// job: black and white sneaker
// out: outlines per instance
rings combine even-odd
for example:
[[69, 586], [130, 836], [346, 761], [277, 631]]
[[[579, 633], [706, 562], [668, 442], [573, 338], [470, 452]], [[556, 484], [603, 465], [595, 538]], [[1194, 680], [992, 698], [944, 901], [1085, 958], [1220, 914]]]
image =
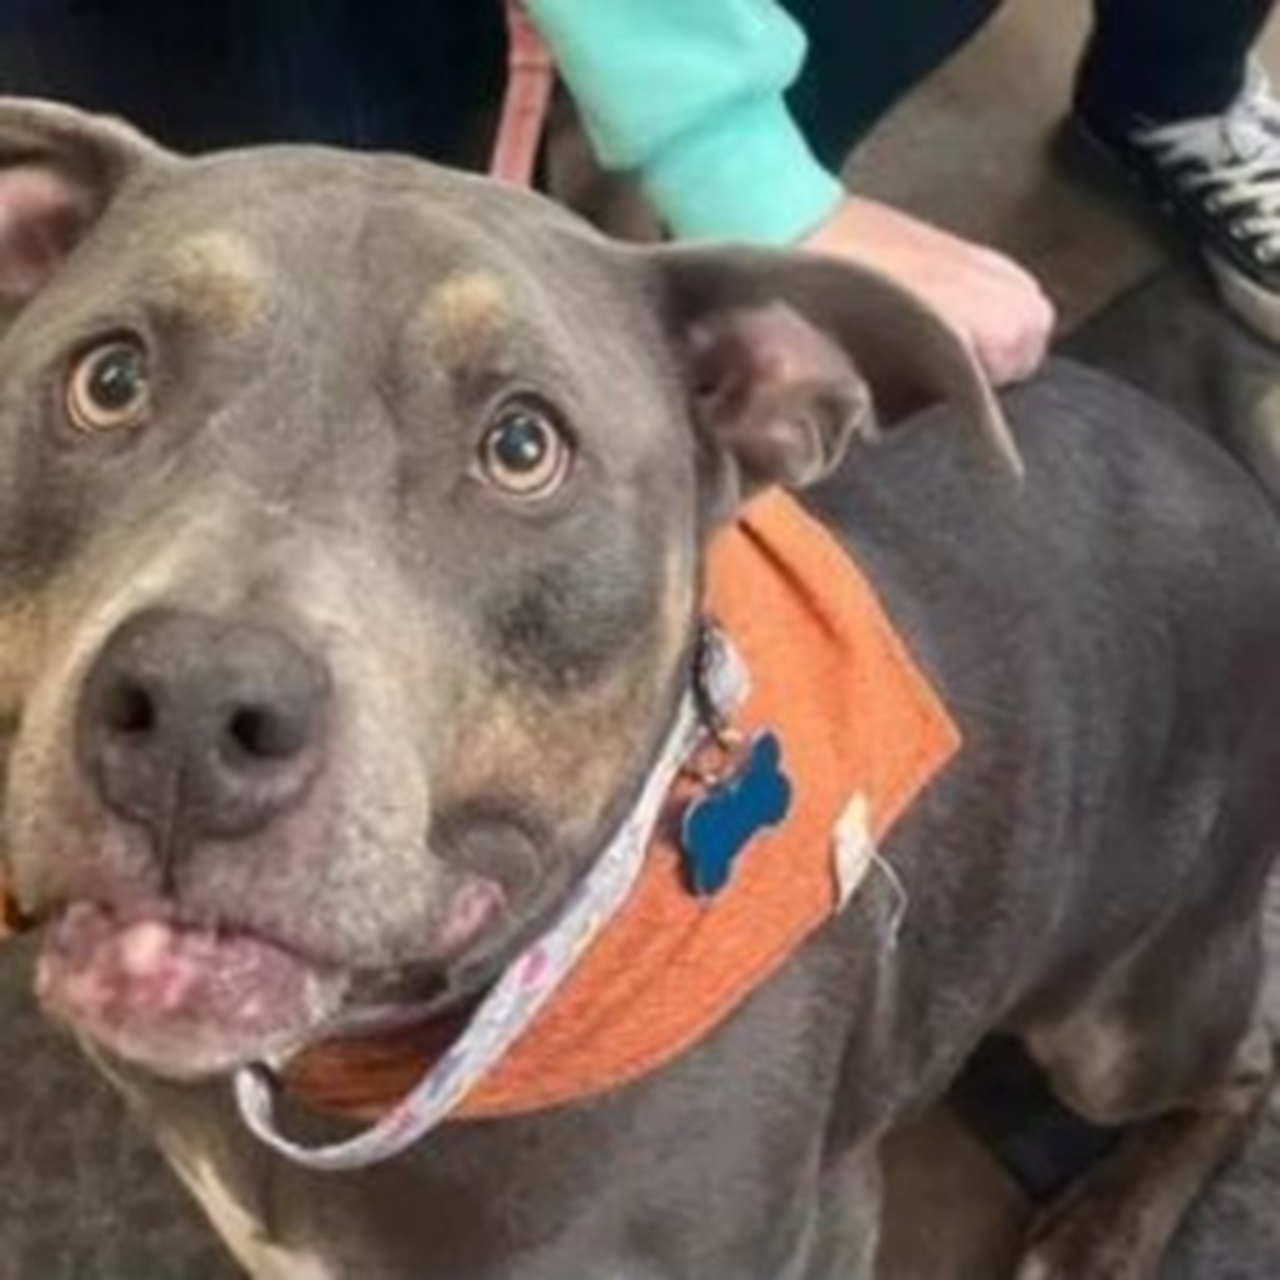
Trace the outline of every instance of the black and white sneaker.
[[1280, 345], [1280, 107], [1261, 68], [1251, 66], [1245, 89], [1221, 115], [1171, 122], [1157, 122], [1136, 117], [1121, 121], [1091, 112], [1087, 102], [1077, 102], [1076, 121], [1082, 130], [1142, 183], [1152, 198], [1188, 232], [1216, 281], [1226, 305], [1258, 334]]

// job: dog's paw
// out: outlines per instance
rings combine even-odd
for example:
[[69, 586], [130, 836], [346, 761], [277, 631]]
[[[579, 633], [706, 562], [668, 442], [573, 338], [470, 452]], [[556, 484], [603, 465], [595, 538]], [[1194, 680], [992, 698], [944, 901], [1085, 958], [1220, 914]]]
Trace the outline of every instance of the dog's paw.
[[1077, 1204], [1073, 1213], [1067, 1205], [1060, 1211], [1050, 1210], [1034, 1226], [1021, 1262], [1015, 1274], [1016, 1280], [1156, 1280], [1159, 1250], [1152, 1250], [1137, 1224], [1124, 1222], [1109, 1214], [1081, 1213]]

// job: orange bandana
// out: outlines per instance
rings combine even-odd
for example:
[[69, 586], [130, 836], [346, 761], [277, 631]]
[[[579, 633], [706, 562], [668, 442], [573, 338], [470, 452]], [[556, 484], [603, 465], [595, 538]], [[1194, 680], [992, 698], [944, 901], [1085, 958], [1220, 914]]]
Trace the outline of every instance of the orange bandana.
[[[839, 908], [843, 896], [835, 830], [847, 814], [865, 814], [867, 840], [877, 842], [959, 746], [958, 733], [923, 674], [915, 666], [871, 588], [843, 549], [790, 498], [775, 492], [753, 501], [711, 544], [706, 611], [727, 633], [750, 673], [752, 690], [734, 725], [748, 733], [768, 727], [782, 740], [782, 764], [794, 789], [790, 813], [780, 826], [759, 833], [740, 855], [728, 885], [712, 897], [695, 897], [686, 886], [679, 851], [665, 839], [656, 841], [633, 893], [525, 1033], [454, 1112], [460, 1118], [495, 1117], [565, 1104], [626, 1084], [664, 1065], [716, 1028]], [[291, 1095], [363, 1120], [378, 1117], [413, 1088], [437, 1050], [440, 1029], [427, 1027], [316, 1047], [290, 1064], [286, 1074]]]

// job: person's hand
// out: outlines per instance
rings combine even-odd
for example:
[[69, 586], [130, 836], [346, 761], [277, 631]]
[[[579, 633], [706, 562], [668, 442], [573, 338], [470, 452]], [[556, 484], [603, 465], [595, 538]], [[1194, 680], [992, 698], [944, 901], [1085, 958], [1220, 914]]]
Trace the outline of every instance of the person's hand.
[[1017, 264], [994, 250], [966, 241], [876, 201], [848, 196], [798, 247], [875, 268], [917, 294], [968, 341], [994, 384], [999, 385], [1029, 377], [1043, 360], [1055, 320], [1054, 307], [1035, 279]]

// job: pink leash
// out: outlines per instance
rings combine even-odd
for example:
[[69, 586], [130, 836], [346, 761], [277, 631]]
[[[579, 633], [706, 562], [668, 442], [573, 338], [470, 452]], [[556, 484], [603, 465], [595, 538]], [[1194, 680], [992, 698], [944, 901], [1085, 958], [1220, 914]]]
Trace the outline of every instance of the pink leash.
[[506, 0], [506, 19], [508, 35], [507, 81], [497, 136], [490, 163], [490, 176], [521, 186], [531, 186], [539, 147], [542, 138], [554, 83], [554, 70], [550, 53], [518, 0]]

